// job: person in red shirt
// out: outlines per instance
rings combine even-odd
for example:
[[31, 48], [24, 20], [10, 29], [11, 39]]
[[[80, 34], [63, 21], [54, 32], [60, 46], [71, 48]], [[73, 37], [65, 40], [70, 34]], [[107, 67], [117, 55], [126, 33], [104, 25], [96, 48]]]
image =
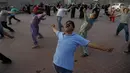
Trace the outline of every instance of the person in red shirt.
[[39, 13], [39, 14], [43, 12], [41, 11], [44, 11], [44, 9], [43, 5], [39, 4], [40, 5], [36, 5], [33, 9], [33, 12], [34, 14]]
[[36, 5], [33, 10], [34, 15], [36, 12], [37, 14], [37, 12], [39, 8], [39, 7], [40, 6]]
[[110, 15], [110, 21], [115, 22], [115, 9], [113, 8], [111, 8]]

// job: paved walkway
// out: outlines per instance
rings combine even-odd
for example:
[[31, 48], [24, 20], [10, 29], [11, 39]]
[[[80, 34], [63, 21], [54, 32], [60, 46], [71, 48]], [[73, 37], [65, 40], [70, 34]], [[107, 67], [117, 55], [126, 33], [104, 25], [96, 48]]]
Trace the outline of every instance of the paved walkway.
[[[0, 40], [0, 52], [12, 59], [13, 63], [10, 65], [4, 65], [0, 63], [0, 73], [36, 73], [36, 70], [42, 70], [44, 71], [40, 73], [55, 73], [52, 62], [54, 51], [55, 53], [55, 48], [57, 43], [57, 39], [55, 35], [50, 27], [50, 24], [56, 24], [56, 18], [55, 16], [47, 17], [47, 19], [46, 20], [41, 22], [40, 27], [40, 32], [44, 35], [44, 39], [38, 41], [40, 42], [41, 48], [39, 49], [31, 49], [32, 45], [33, 45], [30, 32], [30, 25], [31, 15], [25, 14], [23, 14], [16, 16], [23, 21], [19, 23], [13, 21], [13, 25], [10, 26], [15, 29], [16, 33], [12, 34], [15, 36], [15, 39], [11, 39], [5, 38], [7, 39]], [[75, 58], [77, 61], [76, 63], [75, 61], [75, 66], [74, 73], [130, 73], [130, 55], [127, 55], [122, 52], [126, 49], [124, 33], [122, 31], [118, 37], [116, 37], [114, 36], [116, 29], [118, 25], [118, 22], [114, 23], [109, 22], [106, 17], [99, 17], [98, 22], [97, 20], [95, 24], [93, 27], [90, 31], [88, 35], [88, 39], [91, 41], [106, 47], [112, 47], [116, 49], [112, 52], [114, 53], [109, 53], [96, 50], [89, 48], [90, 56], [85, 58], [81, 58], [81, 50], [79, 49], [78, 48], [75, 54]], [[82, 21], [78, 19], [72, 19], [75, 23], [76, 27], [75, 31], [77, 32], [78, 31], [80, 26], [82, 23]], [[63, 20], [63, 23], [70, 19], [67, 15]]]

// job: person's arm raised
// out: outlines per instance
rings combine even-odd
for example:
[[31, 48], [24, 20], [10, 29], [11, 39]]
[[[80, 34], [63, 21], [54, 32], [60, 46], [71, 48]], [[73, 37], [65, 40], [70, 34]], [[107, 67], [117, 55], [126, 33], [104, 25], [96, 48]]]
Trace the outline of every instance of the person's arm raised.
[[103, 51], [112, 52], [114, 48], [106, 48], [93, 43], [89, 43], [87, 46], [91, 48], [96, 49]]
[[55, 24], [52, 24], [51, 26], [54, 33], [58, 32], [58, 30], [56, 28]]

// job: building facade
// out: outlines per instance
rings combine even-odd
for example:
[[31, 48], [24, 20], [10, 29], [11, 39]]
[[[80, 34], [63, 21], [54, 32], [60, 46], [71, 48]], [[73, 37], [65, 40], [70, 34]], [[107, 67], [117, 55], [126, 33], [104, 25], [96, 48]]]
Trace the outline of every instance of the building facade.
[[[76, 3], [82, 3], [83, 2], [89, 4], [87, 3], [91, 3], [95, 1], [96, 0], [0, 0], [0, 6], [6, 5], [7, 7], [7, 5], [12, 6], [17, 6], [15, 7], [19, 8], [25, 4], [29, 3], [32, 4], [37, 4], [41, 2], [45, 3], [45, 4], [49, 3], [47, 4], [54, 4], [60, 1], [65, 4]], [[130, 5], [130, 0], [98, 0], [101, 4], [105, 4], [118, 2], [122, 2], [126, 3]]]

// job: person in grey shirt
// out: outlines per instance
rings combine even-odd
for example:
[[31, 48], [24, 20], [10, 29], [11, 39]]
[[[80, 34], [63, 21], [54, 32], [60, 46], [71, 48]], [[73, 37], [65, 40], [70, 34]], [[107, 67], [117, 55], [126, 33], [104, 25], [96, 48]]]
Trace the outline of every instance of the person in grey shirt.
[[125, 39], [127, 43], [129, 40], [129, 31], [128, 24], [130, 16], [129, 13], [129, 9], [128, 8], [124, 8], [121, 14], [117, 16], [120, 16], [120, 23], [116, 31], [116, 36], [118, 36], [118, 35], [123, 28], [125, 31]]
[[3, 9], [0, 13], [0, 22], [4, 28], [8, 29], [10, 32], [14, 32], [14, 31], [11, 27], [7, 26], [7, 18], [10, 13], [8, 11], [4, 10]]

